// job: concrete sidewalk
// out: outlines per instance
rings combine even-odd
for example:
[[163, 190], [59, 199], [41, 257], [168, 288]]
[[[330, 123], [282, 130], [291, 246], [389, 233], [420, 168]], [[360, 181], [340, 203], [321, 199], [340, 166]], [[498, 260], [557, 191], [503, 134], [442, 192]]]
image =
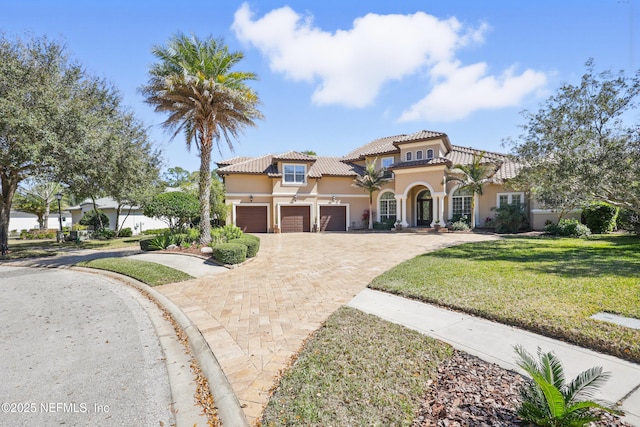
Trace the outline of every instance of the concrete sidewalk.
[[386, 320], [403, 325], [448, 343], [456, 348], [476, 356], [486, 361], [495, 363], [507, 369], [522, 372], [515, 364], [515, 353], [512, 346], [521, 344], [534, 356], [539, 346], [544, 351], [553, 351], [562, 361], [568, 379], [574, 378], [578, 373], [596, 366], [601, 366], [612, 374], [609, 380], [595, 397], [611, 402], [622, 402], [622, 408], [626, 414], [624, 421], [640, 427], [640, 365], [532, 333], [519, 329], [465, 314], [442, 309], [435, 306], [365, 288], [347, 305], [367, 313], [376, 315]]

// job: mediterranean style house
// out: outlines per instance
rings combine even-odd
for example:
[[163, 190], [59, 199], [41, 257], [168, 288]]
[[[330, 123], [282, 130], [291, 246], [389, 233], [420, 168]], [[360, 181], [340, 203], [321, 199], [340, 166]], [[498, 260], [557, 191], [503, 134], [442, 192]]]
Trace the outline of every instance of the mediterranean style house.
[[[282, 232], [339, 231], [368, 227], [369, 193], [352, 185], [354, 178], [363, 174], [366, 162], [376, 161], [376, 168], [383, 168], [391, 179], [378, 191], [374, 193], [373, 214], [376, 221], [397, 221], [404, 227], [432, 227], [437, 224], [445, 225], [450, 220], [464, 215], [471, 216], [471, 193], [459, 189], [460, 185], [445, 181], [447, 174], [454, 165], [471, 163], [480, 150], [452, 145], [447, 135], [441, 132], [421, 131], [408, 135], [399, 135], [377, 139], [350, 152], [342, 158], [314, 156], [292, 151], [277, 155], [271, 154], [258, 157], [238, 157], [219, 162], [217, 172], [224, 180], [226, 191], [226, 203], [231, 206], [228, 221], [248, 232], [269, 232], [279, 228]], [[519, 166], [503, 154], [484, 153], [484, 161], [496, 166], [489, 183], [483, 187], [483, 195], [475, 195], [475, 216], [477, 227], [490, 226], [490, 220], [495, 214], [492, 208], [507, 203], [520, 203], [528, 207], [524, 192], [507, 191], [504, 183], [517, 174]], [[528, 209], [530, 220], [534, 228], [543, 228], [545, 219], [553, 219], [553, 213]]]

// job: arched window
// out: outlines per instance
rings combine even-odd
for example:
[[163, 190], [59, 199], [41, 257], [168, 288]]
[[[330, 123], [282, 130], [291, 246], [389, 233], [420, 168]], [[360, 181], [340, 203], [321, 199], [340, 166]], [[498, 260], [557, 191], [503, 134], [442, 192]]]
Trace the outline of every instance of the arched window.
[[406, 161], [411, 161], [412, 159], [412, 152], [407, 152], [406, 155]]
[[395, 222], [397, 218], [397, 205], [395, 197], [393, 193], [389, 192], [386, 192], [380, 196], [379, 207], [380, 217], [380, 221], [383, 222], [388, 220]]
[[468, 189], [458, 189], [453, 193], [452, 198], [452, 219], [454, 222], [464, 217], [470, 222], [471, 216], [471, 201], [473, 196], [473, 192]]
[[434, 150], [432, 149], [428, 149], [427, 152], [427, 159], [432, 159], [434, 156]]
[[422, 150], [418, 150], [417, 152], [416, 150], [416, 160], [422, 160], [423, 158], [423, 152]]

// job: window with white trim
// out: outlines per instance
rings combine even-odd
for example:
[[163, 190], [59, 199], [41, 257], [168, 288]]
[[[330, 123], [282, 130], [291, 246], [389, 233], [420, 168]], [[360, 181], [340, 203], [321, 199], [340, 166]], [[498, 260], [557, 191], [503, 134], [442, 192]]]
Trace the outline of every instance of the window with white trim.
[[406, 153], [406, 161], [411, 161], [412, 159], [412, 151], [411, 153], [410, 151]]
[[427, 152], [427, 159], [432, 159], [434, 156], [434, 150], [432, 149], [428, 149]]
[[392, 157], [386, 157], [381, 159], [381, 165], [384, 171], [384, 175], [382, 175], [386, 178], [391, 178], [393, 177], [393, 173], [387, 169], [392, 166], [394, 162], [394, 158]]
[[286, 184], [304, 184], [306, 181], [306, 165], [286, 164], [283, 165], [284, 175], [283, 173], [284, 178], [283, 182]]
[[386, 192], [380, 196], [379, 206], [380, 218], [381, 221], [391, 220], [390, 219], [395, 221], [397, 217], [397, 203], [394, 194], [390, 192]]
[[416, 153], [416, 160], [422, 160], [423, 158], [423, 152], [422, 150], [418, 150]]
[[502, 207], [506, 205], [515, 204], [519, 204], [517, 205], [523, 206], [524, 200], [524, 195], [521, 191], [516, 193], [497, 193], [497, 206]]
[[453, 193], [452, 198], [452, 219], [457, 220], [463, 216], [471, 217], [471, 203], [473, 195], [472, 191], [465, 189], [458, 189]]

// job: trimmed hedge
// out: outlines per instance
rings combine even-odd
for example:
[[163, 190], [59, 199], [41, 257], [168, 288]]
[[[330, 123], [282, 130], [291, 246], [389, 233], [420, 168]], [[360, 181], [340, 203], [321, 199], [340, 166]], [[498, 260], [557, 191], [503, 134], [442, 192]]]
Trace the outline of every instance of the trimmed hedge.
[[239, 243], [245, 245], [247, 248], [247, 255], [246, 253], [247, 258], [251, 258], [256, 256], [259, 250], [260, 244], [260, 240], [258, 237], [250, 235], [243, 235], [242, 237], [229, 241], [232, 243]]
[[237, 264], [241, 263], [245, 261], [247, 256], [247, 246], [244, 244], [231, 242], [229, 243], [223, 243], [213, 246], [213, 258], [220, 262], [224, 264]]

